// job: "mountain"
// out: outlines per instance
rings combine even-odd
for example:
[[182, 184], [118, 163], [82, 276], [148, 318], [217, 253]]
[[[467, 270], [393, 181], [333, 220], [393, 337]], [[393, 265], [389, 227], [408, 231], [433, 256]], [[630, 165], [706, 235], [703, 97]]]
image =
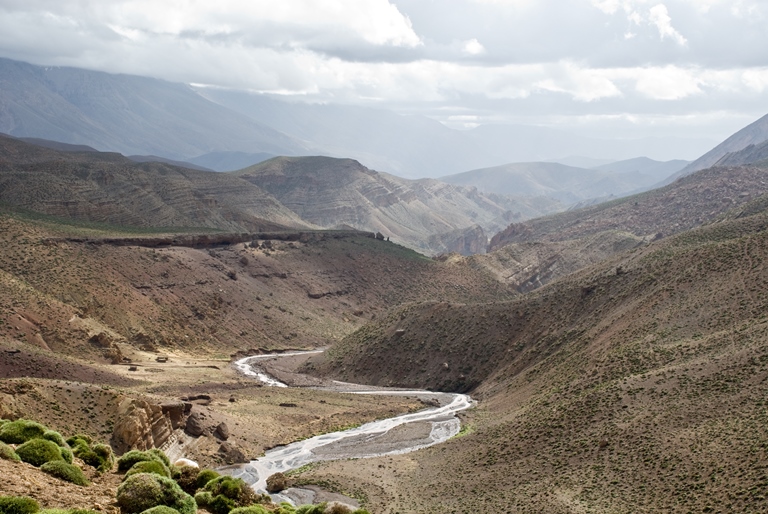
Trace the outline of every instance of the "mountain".
[[305, 151], [304, 144], [256, 121], [205, 99], [188, 86], [139, 76], [116, 75], [73, 68], [37, 66], [0, 58], [0, 131], [15, 136], [41, 138], [120, 152], [124, 154], [158, 155], [173, 159], [180, 159], [212, 151], [235, 150], [293, 155]]
[[511, 195], [547, 196], [557, 199], [567, 205], [590, 199], [617, 196], [649, 187], [659, 181], [652, 176], [644, 174], [638, 170], [619, 173], [609, 170], [579, 168], [551, 162], [530, 162], [526, 163], [512, 163], [494, 167], [474, 170], [440, 178], [440, 180], [454, 184], [477, 187], [480, 191]]
[[62, 152], [26, 143], [17, 139], [0, 135], [0, 202], [46, 214], [70, 217], [83, 221], [92, 221], [139, 227], [206, 228], [233, 231], [273, 230], [282, 226], [308, 228], [307, 224], [263, 190], [233, 175], [198, 171], [157, 162], [137, 163], [119, 154], [96, 152]]
[[278, 157], [232, 174], [268, 192], [307, 222], [326, 228], [345, 226], [382, 233], [386, 237], [429, 255], [451, 251], [466, 252], [468, 248], [479, 248], [487, 238], [487, 233], [505, 225], [513, 218], [528, 218], [560, 207], [553, 200], [540, 198], [510, 198], [500, 195], [483, 194], [472, 188], [447, 184], [433, 179], [409, 180], [370, 170], [355, 160], [324, 157]]
[[759, 165], [764, 167], [768, 162], [768, 140], [758, 144], [750, 144], [741, 150], [727, 154], [717, 161], [716, 166], [737, 166], [749, 164]]
[[333, 480], [343, 491], [355, 486], [368, 492], [370, 510], [445, 512], [675, 512], [760, 511], [768, 490], [762, 460], [754, 454], [765, 439], [765, 382], [768, 378], [768, 348], [765, 340], [768, 278], [768, 213], [764, 196], [760, 206], [746, 214], [737, 209], [719, 223], [688, 231], [617, 255], [514, 300], [483, 305], [436, 302], [402, 307], [339, 342], [314, 367], [340, 380], [363, 377], [371, 384], [473, 391], [479, 405], [462, 416], [466, 431], [448, 443], [407, 455], [386, 457], [369, 463], [330, 463], [303, 476], [310, 481]]
[[717, 162], [727, 154], [737, 152], [744, 149], [750, 145], [757, 145], [768, 140], [768, 115], [766, 115], [744, 128], [740, 130], [712, 149], [688, 165], [682, 170], [671, 178], [673, 180], [680, 176], [715, 165]]
[[267, 153], [255, 153], [231, 151], [222, 151], [220, 152], [212, 152], [188, 159], [189, 162], [206, 168], [221, 172], [234, 171], [242, 169], [275, 157], [275, 154]]
[[565, 155], [586, 155], [612, 161], [638, 155], [667, 159], [699, 154], [712, 145], [711, 141], [674, 138], [675, 153], [670, 153], [670, 138], [651, 138], [631, 140], [611, 140], [592, 138], [562, 130], [522, 125], [483, 125], [470, 130], [453, 130], [434, 120], [418, 115], [400, 115], [387, 110], [363, 107], [281, 101], [267, 96], [240, 91], [199, 88], [200, 95], [314, 146], [320, 154], [354, 158], [371, 168], [410, 178], [446, 176], [472, 169], [495, 166], [501, 163], [549, 160]]
[[674, 160], [662, 162], [644, 157], [636, 158], [610, 163], [593, 167], [592, 169], [617, 173], [638, 173], [645, 176], [657, 182], [661, 182], [684, 168], [690, 162], [682, 160]]

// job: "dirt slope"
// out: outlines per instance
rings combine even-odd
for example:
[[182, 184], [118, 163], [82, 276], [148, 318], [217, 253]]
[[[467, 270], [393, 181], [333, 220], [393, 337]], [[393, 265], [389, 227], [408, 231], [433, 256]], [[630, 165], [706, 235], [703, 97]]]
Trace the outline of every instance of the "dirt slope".
[[371, 383], [468, 389], [481, 401], [477, 409], [466, 416], [471, 433], [434, 449], [359, 465], [328, 464], [311, 475], [339, 482], [339, 487], [371, 488], [372, 507], [381, 512], [509, 511], [520, 512], [690, 512], [762, 511], [768, 493], [765, 403], [768, 393], [768, 293], [768, 213], [762, 211], [675, 236], [622, 254], [510, 302], [476, 305], [437, 303], [409, 307], [359, 331], [335, 347], [325, 368], [339, 377], [366, 377]]

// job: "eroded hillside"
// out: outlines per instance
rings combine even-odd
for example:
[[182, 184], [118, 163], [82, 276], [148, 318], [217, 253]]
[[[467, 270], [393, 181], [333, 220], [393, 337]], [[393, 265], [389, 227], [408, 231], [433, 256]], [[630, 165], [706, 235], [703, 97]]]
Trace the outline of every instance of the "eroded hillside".
[[[421, 513], [479, 509], [488, 511], [557, 512], [761, 511], [767, 490], [764, 474], [768, 461], [765, 410], [768, 357], [766, 313], [768, 309], [768, 213], [761, 209], [749, 216], [738, 216], [631, 250], [512, 301], [482, 305], [461, 305], [445, 302], [406, 307], [346, 338], [329, 353], [329, 361], [315, 365], [340, 377], [362, 377], [374, 384], [471, 389], [481, 403], [466, 419], [469, 433], [444, 445], [406, 456], [388, 458], [353, 476], [363, 476], [374, 493], [376, 509], [398, 511], [413, 503]], [[352, 465], [334, 462], [314, 472], [315, 477], [333, 478], [345, 486], [353, 480]]]

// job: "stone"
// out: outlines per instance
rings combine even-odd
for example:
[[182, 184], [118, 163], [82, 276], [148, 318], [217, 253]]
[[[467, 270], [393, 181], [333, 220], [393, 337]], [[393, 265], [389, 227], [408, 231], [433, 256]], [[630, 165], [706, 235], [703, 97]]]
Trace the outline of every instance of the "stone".
[[192, 412], [187, 419], [184, 431], [191, 436], [198, 437], [202, 435], [204, 431], [204, 427], [200, 415], [196, 412]]
[[215, 428], [214, 435], [219, 438], [226, 441], [230, 437], [230, 432], [228, 427], [226, 423], [222, 422]]
[[119, 403], [117, 418], [110, 443], [116, 453], [121, 454], [133, 449], [146, 450], [155, 447], [159, 447], [167, 441], [171, 435], [173, 430], [170, 418], [164, 415], [162, 408], [158, 405], [151, 404], [141, 399], [125, 398]]
[[237, 447], [231, 443], [225, 441], [219, 446], [218, 453], [223, 455], [224, 459], [227, 464], [231, 464], [244, 463], [249, 461], [243, 452]]
[[163, 413], [169, 417], [174, 430], [179, 428], [183, 425], [185, 410], [185, 404], [180, 401], [178, 402], [168, 402], [161, 405]]
[[288, 481], [286, 476], [282, 472], [278, 472], [269, 476], [266, 481], [266, 489], [269, 494], [278, 493], [286, 489], [288, 485]]

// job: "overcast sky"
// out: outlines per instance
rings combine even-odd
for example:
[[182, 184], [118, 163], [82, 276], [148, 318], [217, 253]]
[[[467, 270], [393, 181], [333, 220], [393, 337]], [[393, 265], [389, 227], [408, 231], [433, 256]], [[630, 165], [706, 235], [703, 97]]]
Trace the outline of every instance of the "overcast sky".
[[237, 88], [283, 95], [293, 99], [381, 106], [401, 112], [426, 114], [457, 128], [494, 121], [552, 126], [598, 135], [634, 136], [675, 134], [722, 139], [768, 112], [768, 0], [178, 0], [0, 0], [0, 56], [37, 63], [153, 76], [173, 81]]

